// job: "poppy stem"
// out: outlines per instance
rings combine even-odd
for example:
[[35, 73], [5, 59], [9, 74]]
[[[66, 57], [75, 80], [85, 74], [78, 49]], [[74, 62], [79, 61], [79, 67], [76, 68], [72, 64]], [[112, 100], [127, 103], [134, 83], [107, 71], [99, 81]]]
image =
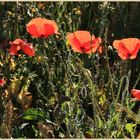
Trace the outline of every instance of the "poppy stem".
[[132, 89], [135, 89], [137, 85], [140, 80], [140, 72], [138, 76], [138, 77]]
[[123, 68], [125, 72], [123, 75], [128, 76], [129, 80], [130, 80], [131, 74], [131, 60], [126, 60], [124, 63], [124, 67]]
[[124, 76], [123, 76], [120, 81], [119, 89], [117, 95], [115, 102], [115, 107], [117, 107], [117, 103], [119, 99], [122, 87], [124, 80], [128, 77]]
[[111, 69], [109, 63], [109, 59], [107, 45], [107, 38], [108, 28], [106, 28], [105, 31], [105, 38], [104, 36], [105, 44], [105, 48], [104, 46], [105, 49], [106, 61], [109, 74], [110, 84], [111, 92], [113, 103], [115, 101], [114, 96], [113, 82], [113, 77], [111, 71]]
[[46, 56], [45, 43], [44, 38], [39, 38], [39, 42], [40, 50], [44, 56]]
[[[121, 103], [119, 117], [118, 124], [118, 128], [119, 128], [123, 127], [123, 123], [122, 116], [124, 114], [122, 114], [126, 99], [126, 98], [129, 93], [129, 85], [130, 79], [131, 71], [128, 71], [128, 73], [125, 77], [125, 86], [123, 91], [121, 95]], [[129, 61], [128, 63], [130, 63]], [[116, 105], [115, 107], [117, 107]]]

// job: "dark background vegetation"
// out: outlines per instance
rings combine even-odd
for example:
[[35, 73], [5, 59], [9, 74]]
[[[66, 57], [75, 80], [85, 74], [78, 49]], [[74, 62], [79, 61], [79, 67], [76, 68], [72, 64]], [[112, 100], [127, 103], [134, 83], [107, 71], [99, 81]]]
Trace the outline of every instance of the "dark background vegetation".
[[[117, 54], [116, 50], [111, 46], [114, 40], [130, 37], [140, 38], [140, 2], [0, 2], [0, 45], [1, 49], [0, 56], [0, 76], [6, 80], [5, 86], [1, 88], [0, 107], [0, 137], [3, 138], [87, 138], [139, 138], [140, 125], [139, 112], [139, 101], [132, 101], [130, 93], [131, 88], [140, 88], [139, 76], [140, 62], [140, 56], [138, 55], [137, 59], [133, 60], [122, 61]], [[77, 30], [88, 30], [97, 37], [103, 38], [103, 55], [95, 54], [89, 55], [73, 53], [67, 44], [66, 37], [67, 33], [76, 31]], [[26, 32], [26, 24], [32, 19], [38, 17], [43, 17], [48, 19], [55, 20], [59, 28], [60, 36], [52, 36], [46, 39], [40, 39], [33, 38]], [[35, 46], [36, 54], [33, 58], [28, 57], [21, 52], [21, 56], [10, 56], [8, 52], [9, 42], [17, 38], [26, 39]]]

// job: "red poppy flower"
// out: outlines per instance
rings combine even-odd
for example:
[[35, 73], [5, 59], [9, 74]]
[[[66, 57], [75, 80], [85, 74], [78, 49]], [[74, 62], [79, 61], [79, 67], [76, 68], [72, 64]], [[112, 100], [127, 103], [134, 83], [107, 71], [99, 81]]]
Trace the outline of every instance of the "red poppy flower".
[[102, 47], [100, 46], [101, 40], [100, 36], [99, 38], [95, 38], [95, 36], [90, 34], [90, 32], [86, 31], [76, 31], [76, 32], [68, 34], [67, 37], [68, 41], [70, 44], [74, 52], [85, 53], [85, 54], [94, 53], [97, 51], [100, 53], [102, 53]]
[[0, 86], [4, 86], [5, 82], [5, 80], [1, 79], [0, 80]]
[[11, 55], [18, 55], [18, 51], [21, 50], [26, 54], [29, 56], [34, 56], [34, 51], [31, 43], [27, 43], [27, 41], [26, 40], [16, 39], [15, 41], [11, 42], [10, 41], [11, 48], [10, 46], [10, 50], [9, 50]]
[[140, 90], [134, 89], [133, 90], [132, 88], [131, 93], [137, 100], [140, 100]]
[[27, 25], [27, 32], [29, 32], [32, 36], [37, 37], [45, 37], [45, 38], [49, 36], [50, 35], [54, 34], [58, 34], [58, 28], [55, 21], [46, 19], [44, 18], [35, 18], [31, 20]]
[[136, 38], [124, 38], [126, 39], [119, 40], [115, 40], [113, 43], [113, 47], [118, 50], [118, 54], [123, 60], [130, 59], [135, 59], [140, 48], [140, 40]]

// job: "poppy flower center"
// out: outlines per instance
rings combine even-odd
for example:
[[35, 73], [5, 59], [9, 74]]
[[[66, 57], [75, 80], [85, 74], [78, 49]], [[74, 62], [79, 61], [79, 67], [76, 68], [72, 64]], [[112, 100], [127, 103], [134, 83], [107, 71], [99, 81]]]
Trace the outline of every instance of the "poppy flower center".
[[84, 54], [86, 51], [86, 50], [85, 46], [81, 46], [81, 49]]
[[129, 59], [131, 56], [131, 54], [129, 53], [127, 55]]
[[42, 38], [46, 38], [48, 36], [41, 34], [40, 38], [41, 37]]

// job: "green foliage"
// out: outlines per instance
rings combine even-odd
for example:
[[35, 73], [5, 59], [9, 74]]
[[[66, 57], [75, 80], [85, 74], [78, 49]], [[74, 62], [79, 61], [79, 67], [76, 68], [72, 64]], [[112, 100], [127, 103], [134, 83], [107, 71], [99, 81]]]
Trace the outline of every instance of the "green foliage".
[[25, 111], [23, 115], [23, 119], [28, 120], [40, 120], [45, 119], [45, 115], [43, 111], [31, 108], [29, 109], [26, 111]]
[[137, 124], [127, 123], [125, 127], [125, 128], [128, 132], [129, 133], [131, 134], [131, 137], [135, 136], [134, 135], [134, 130], [135, 132], [134, 128], [136, 125]]

